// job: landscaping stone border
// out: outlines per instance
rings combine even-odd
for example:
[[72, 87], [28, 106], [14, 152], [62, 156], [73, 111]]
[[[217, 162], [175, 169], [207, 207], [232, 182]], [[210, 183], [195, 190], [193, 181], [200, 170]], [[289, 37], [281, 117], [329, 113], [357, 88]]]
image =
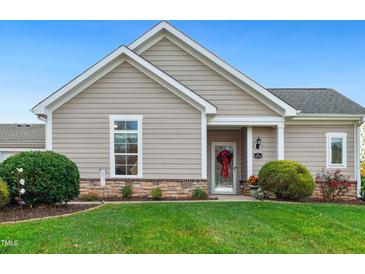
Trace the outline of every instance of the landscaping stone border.
[[152, 189], [159, 187], [162, 191], [163, 198], [180, 199], [191, 199], [193, 191], [197, 188], [201, 188], [208, 192], [208, 180], [182, 179], [113, 179], [106, 179], [106, 183], [105, 187], [101, 187], [99, 179], [93, 178], [83, 178], [80, 182], [80, 197], [87, 195], [91, 195], [107, 198], [121, 198], [122, 196], [120, 189], [125, 186], [132, 186], [133, 190], [132, 197], [141, 198], [151, 197], [150, 193]]

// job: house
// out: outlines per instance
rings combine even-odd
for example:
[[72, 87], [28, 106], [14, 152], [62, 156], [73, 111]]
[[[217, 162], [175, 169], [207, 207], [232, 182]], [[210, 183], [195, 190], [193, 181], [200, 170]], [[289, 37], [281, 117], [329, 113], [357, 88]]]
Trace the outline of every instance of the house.
[[[82, 193], [91, 192], [101, 193], [100, 181], [106, 176], [105, 195], [118, 195], [120, 187], [126, 184], [133, 184], [136, 195], [146, 195], [155, 186], [159, 185], [168, 197], [187, 197], [195, 187], [203, 187], [211, 193], [235, 194], [240, 192], [240, 181], [257, 174], [265, 162], [277, 159], [292, 159], [305, 164], [314, 176], [324, 168], [330, 170], [339, 168], [355, 182], [353, 196], [359, 193], [360, 184], [356, 185], [360, 178], [360, 126], [364, 121], [365, 109], [334, 90], [325, 88], [309, 89], [267, 89], [248, 77], [166, 22], [161, 22], [129, 45], [120, 47], [35, 106], [31, 111], [46, 123], [46, 148], [66, 155], [76, 163], [80, 171]], [[223, 150], [231, 156], [225, 166], [218, 162], [217, 157]]]
[[0, 162], [1, 162], [10, 156], [19, 152], [25, 151], [38, 150], [45, 150], [45, 126], [42, 124], [0, 124]]

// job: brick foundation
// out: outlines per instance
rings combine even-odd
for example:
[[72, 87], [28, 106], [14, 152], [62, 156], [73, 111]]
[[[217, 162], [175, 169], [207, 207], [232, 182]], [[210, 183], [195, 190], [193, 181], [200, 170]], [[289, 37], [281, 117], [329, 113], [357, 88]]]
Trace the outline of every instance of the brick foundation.
[[81, 179], [80, 184], [80, 197], [87, 195], [96, 195], [100, 197], [111, 198], [121, 198], [122, 196], [120, 190], [122, 187], [128, 185], [133, 187], [133, 197], [140, 198], [151, 197], [150, 193], [152, 189], [159, 187], [162, 191], [163, 198], [180, 199], [187, 199], [192, 197], [193, 189], [201, 188], [208, 192], [208, 184], [207, 180], [179, 179], [107, 179], [104, 189], [100, 185], [100, 180], [92, 178], [90, 179]]
[[[347, 200], [348, 201], [353, 200], [357, 200], [357, 183], [355, 182], [351, 182], [351, 186], [349, 190], [345, 195], [343, 198], [343, 200]], [[247, 181], [240, 181], [241, 188], [242, 190], [242, 194], [245, 195], [249, 196], [250, 195], [249, 188]], [[321, 199], [323, 198], [320, 189], [318, 185], [317, 185], [314, 190], [311, 196], [310, 197], [312, 198]]]

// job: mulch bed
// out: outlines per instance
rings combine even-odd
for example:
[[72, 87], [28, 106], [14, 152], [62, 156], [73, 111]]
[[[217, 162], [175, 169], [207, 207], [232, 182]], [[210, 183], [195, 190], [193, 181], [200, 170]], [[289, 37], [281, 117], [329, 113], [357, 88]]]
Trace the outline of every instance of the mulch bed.
[[23, 208], [23, 212], [21, 212], [19, 205], [10, 204], [1, 209], [0, 210], [0, 223], [5, 222], [9, 222], [25, 220], [47, 217], [52, 216], [57, 216], [61, 215], [68, 214], [84, 210], [97, 206], [98, 205], [82, 204], [83, 205], [75, 204], [62, 205], [44, 206], [39, 206], [32, 208], [27, 207]]
[[308, 199], [304, 199], [300, 202], [313, 203], [326, 203], [341, 204], [358, 205], [365, 205], [364, 201], [360, 200], [361, 199], [353, 200], [342, 200], [338, 201], [324, 202], [323, 199], [315, 198], [306, 198]]
[[299, 203], [322, 203], [335, 204], [339, 204], [358, 205], [365, 205], [365, 202], [361, 200], [345, 200], [326, 202], [322, 200], [324, 199], [314, 198], [309, 198], [303, 199], [296, 201], [287, 200], [274, 198], [266, 198], [263, 200], [276, 201], [292, 202]]

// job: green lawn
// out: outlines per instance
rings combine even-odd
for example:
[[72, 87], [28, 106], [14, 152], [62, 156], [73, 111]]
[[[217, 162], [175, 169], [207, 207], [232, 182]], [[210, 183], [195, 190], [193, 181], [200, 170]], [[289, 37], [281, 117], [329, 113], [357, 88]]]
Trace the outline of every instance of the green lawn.
[[201, 203], [154, 203], [105, 205], [98, 209], [68, 217], [0, 226], [0, 240], [18, 240], [20, 245], [11, 247], [0, 246], [0, 253], [365, 253], [365, 207], [323, 204], [291, 204], [267, 202], [203, 202]]

